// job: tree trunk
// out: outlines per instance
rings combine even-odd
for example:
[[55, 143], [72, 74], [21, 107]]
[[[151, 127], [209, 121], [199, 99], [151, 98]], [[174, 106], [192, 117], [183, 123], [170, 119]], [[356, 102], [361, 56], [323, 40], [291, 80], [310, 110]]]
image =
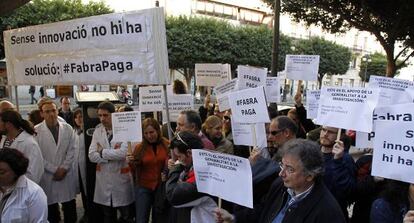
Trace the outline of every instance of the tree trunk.
[[6, 15], [10, 13], [15, 9], [22, 6], [30, 1], [31, 0], [1, 0], [0, 3], [0, 16], [2, 16]]
[[393, 78], [395, 76], [396, 70], [396, 64], [393, 57], [390, 58], [387, 54], [387, 61], [386, 76], [389, 77]]
[[191, 79], [192, 77], [191, 72], [189, 68], [184, 68], [184, 75], [186, 80], [187, 92], [188, 93], [192, 92], [191, 91]]

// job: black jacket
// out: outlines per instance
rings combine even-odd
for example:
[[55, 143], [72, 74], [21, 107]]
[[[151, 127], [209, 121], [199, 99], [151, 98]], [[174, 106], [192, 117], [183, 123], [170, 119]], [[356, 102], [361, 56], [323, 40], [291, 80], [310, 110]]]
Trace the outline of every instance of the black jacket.
[[58, 115], [64, 119], [67, 123], [73, 127], [74, 125], [74, 119], [72, 110], [68, 110], [70, 111], [66, 113], [63, 112], [61, 108], [58, 111]]
[[[282, 223], [345, 223], [345, 219], [339, 205], [320, 179], [315, 183], [311, 192], [301, 201], [294, 207], [289, 208], [286, 213]], [[249, 222], [271, 223], [287, 201], [288, 196], [287, 189], [283, 184], [283, 180], [279, 176], [273, 183], [264, 203], [256, 207], [252, 210], [240, 213], [236, 213], [236, 222]]]

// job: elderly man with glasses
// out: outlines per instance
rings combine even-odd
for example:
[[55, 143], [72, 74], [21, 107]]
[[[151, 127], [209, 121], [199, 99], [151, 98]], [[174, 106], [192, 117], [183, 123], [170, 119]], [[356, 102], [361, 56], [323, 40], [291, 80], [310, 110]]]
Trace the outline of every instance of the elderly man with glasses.
[[277, 179], [273, 182], [272, 186], [263, 203], [255, 206], [253, 210], [245, 210], [232, 215], [222, 209], [216, 209], [216, 222], [239, 222], [288, 223], [329, 223], [333, 222], [338, 223], [344, 223], [345, 219], [341, 210], [335, 199], [324, 184], [322, 177], [324, 171], [323, 156], [317, 144], [307, 140], [299, 139], [295, 139], [286, 143], [283, 147], [282, 160], [280, 164], [281, 170]]

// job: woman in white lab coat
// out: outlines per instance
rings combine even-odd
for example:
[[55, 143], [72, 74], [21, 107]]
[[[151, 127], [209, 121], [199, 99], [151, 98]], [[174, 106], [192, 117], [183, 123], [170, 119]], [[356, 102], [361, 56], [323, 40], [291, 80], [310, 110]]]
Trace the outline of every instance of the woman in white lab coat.
[[47, 222], [48, 211], [47, 206], [47, 199], [45, 194], [39, 186], [24, 175], [27, 171], [29, 160], [23, 155], [24, 154], [16, 149], [5, 148], [0, 150], [0, 176], [0, 194], [1, 200], [0, 204], [1, 222], [32, 223], [40, 223]]

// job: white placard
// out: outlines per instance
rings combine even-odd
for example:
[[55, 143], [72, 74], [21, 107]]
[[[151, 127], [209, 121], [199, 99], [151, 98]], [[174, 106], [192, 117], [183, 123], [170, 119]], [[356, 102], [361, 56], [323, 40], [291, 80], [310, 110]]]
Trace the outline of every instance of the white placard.
[[[169, 117], [171, 122], [175, 122], [177, 119], [180, 112], [184, 110], [193, 110], [194, 108], [194, 103], [193, 96], [189, 94], [174, 94], [172, 95], [168, 95], [169, 112], [170, 116]], [[166, 117], [166, 112], [166, 108], [164, 108], [163, 113], [163, 117]], [[166, 118], [165, 118], [164, 122], [167, 122]]]
[[147, 87], [139, 87], [139, 107], [141, 112], [162, 111], [163, 109], [164, 98], [163, 87], [161, 86], [149, 86]]
[[51, 88], [50, 89], [46, 89], [46, 96], [47, 96], [53, 99], [56, 98], [56, 94], [55, 89]]
[[373, 139], [375, 136], [375, 132], [368, 133], [362, 132], [357, 131], [356, 133], [356, 137], [355, 146], [357, 148], [373, 148]]
[[378, 105], [385, 105], [396, 104], [409, 103], [413, 102], [413, 97], [412, 92], [414, 88], [414, 82], [408, 80], [404, 80], [392, 78], [376, 76], [371, 74], [369, 82], [369, 88], [380, 88], [380, 94], [379, 98]]
[[320, 58], [319, 55], [286, 55], [285, 67], [285, 71], [288, 79], [298, 80], [311, 81], [317, 81], [317, 78], [319, 66], [319, 62]]
[[257, 68], [248, 66], [244, 66], [240, 65], [237, 67], [238, 73], [238, 89], [240, 90], [250, 88], [255, 88], [261, 86], [266, 86], [267, 68]]
[[318, 106], [319, 106], [320, 92], [322, 91], [318, 90], [307, 90], [306, 97], [306, 105], [307, 119], [315, 119], [317, 118]]
[[237, 84], [238, 80], [236, 79], [232, 79], [234, 80], [228, 81], [214, 88], [214, 93], [215, 91], [216, 96], [219, 106], [219, 110], [222, 112], [226, 110], [230, 109], [230, 105], [228, 99], [228, 93], [235, 91], [237, 88]]
[[195, 64], [195, 68], [196, 84], [198, 86], [216, 86], [228, 80], [229, 80], [229, 64], [210, 63], [208, 64]]
[[264, 87], [262, 86], [260, 87], [254, 88], [237, 91], [229, 94], [229, 100], [232, 113], [232, 118], [235, 122], [244, 123], [265, 123], [270, 122], [264, 92]]
[[365, 132], [371, 132], [372, 130], [373, 111], [378, 101], [379, 91], [378, 89], [355, 88], [337, 87], [323, 87], [321, 90], [321, 94], [319, 103], [317, 119], [316, 120], [317, 124], [322, 125]]
[[192, 149], [192, 154], [194, 171], [196, 178], [196, 183], [198, 192], [206, 193], [246, 207], [253, 208], [253, 188], [251, 167], [248, 159], [226, 154], [209, 152], [209, 151], [197, 149]]
[[142, 140], [141, 114], [139, 111], [133, 111], [129, 112], [116, 112], [111, 114], [112, 120], [113, 139], [117, 142], [141, 142]]
[[255, 124], [256, 139], [257, 145], [254, 144], [253, 133], [252, 128], [252, 124], [245, 123], [237, 123], [232, 120], [234, 119], [231, 119], [231, 123], [232, 127], [231, 126], [234, 145], [256, 146], [260, 147], [258, 148], [263, 148], [267, 147], [267, 140], [266, 136], [265, 123], [259, 123], [253, 124], [254, 126]]
[[10, 85], [54, 85], [58, 84], [67, 85], [94, 84], [169, 84], [169, 73], [164, 12], [163, 8], [153, 8], [132, 12], [116, 13], [28, 27], [11, 30], [4, 32], [5, 51], [7, 60], [8, 81]]
[[377, 136], [374, 142], [374, 147], [372, 169], [372, 175], [411, 183], [414, 183], [413, 165], [414, 157], [414, 133], [413, 122], [395, 121], [380, 120], [376, 121], [375, 130]]
[[267, 102], [270, 103], [274, 102], [275, 103], [279, 103], [280, 101], [280, 85], [279, 78], [277, 77], [268, 77], [266, 78], [266, 82], [265, 93]]

